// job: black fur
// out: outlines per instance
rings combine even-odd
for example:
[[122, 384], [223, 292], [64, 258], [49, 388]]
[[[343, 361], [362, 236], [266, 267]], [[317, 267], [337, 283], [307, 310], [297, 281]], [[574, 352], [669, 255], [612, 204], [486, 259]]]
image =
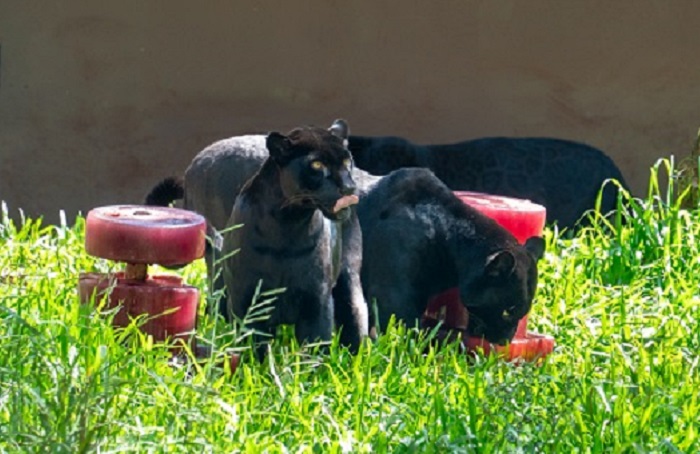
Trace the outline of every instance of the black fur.
[[[407, 168], [390, 173], [362, 198], [358, 207], [358, 215], [363, 233], [363, 257], [362, 280], [367, 300], [377, 299], [380, 326], [385, 326], [391, 315], [410, 324], [418, 322], [430, 297], [450, 288], [459, 287], [461, 299], [470, 313], [468, 334], [485, 337], [489, 342], [504, 343], [512, 338], [520, 318], [529, 312], [537, 283], [537, 261], [544, 253], [544, 241], [538, 237], [529, 238], [525, 246], [520, 246], [510, 233], [490, 218], [460, 201], [450, 190], [427, 169]], [[371, 326], [378, 322], [372, 319]]]
[[[353, 207], [334, 212], [333, 208], [338, 200], [355, 192], [355, 184], [351, 176], [352, 157], [344, 144], [346, 126], [343, 121], [340, 129], [336, 123], [330, 130], [310, 127], [297, 128], [285, 136], [276, 132], [268, 135], [266, 143], [270, 155], [256, 174], [245, 184], [236, 198], [228, 225], [241, 225], [225, 233], [222, 253], [226, 256], [239, 250], [224, 261], [224, 279], [228, 301], [226, 314], [244, 318], [248, 312], [258, 285], [262, 280], [262, 290], [285, 289], [278, 297], [268, 318], [254, 322], [253, 327], [259, 332], [273, 333], [279, 324], [293, 324], [300, 343], [318, 340], [327, 341], [331, 338], [334, 322], [341, 331], [341, 342], [356, 350], [362, 338], [367, 335], [367, 310], [359, 280], [361, 261], [361, 234]], [[265, 346], [259, 337], [256, 343]]]
[[182, 178], [178, 177], [168, 177], [163, 180], [152, 189], [145, 198], [144, 205], [161, 206], [168, 206], [176, 200], [184, 198], [184, 182]]
[[[561, 228], [574, 228], [587, 210], [595, 209], [597, 196], [605, 179], [616, 179], [624, 188], [628, 187], [621, 173], [613, 161], [600, 150], [584, 144], [571, 141], [549, 138], [509, 138], [503, 137], [485, 138], [444, 145], [418, 145], [399, 137], [373, 137], [349, 136], [349, 146], [357, 166], [373, 174], [382, 175], [403, 167], [427, 167], [452, 190], [467, 190], [528, 199], [546, 207], [548, 224], [556, 223]], [[608, 213], [616, 208], [618, 187], [607, 183], [602, 197], [601, 212]]]

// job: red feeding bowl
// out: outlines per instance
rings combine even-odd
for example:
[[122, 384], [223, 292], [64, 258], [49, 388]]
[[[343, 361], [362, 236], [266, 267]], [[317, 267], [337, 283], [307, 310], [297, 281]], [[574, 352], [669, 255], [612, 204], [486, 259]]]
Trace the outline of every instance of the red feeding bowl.
[[[452, 329], [463, 333], [463, 343], [470, 352], [482, 351], [486, 354], [495, 353], [508, 360], [531, 361], [545, 356], [553, 351], [554, 341], [552, 337], [527, 331], [527, 315], [520, 320], [517, 330], [509, 345], [505, 346], [492, 345], [481, 338], [466, 337], [465, 331], [468, 323], [468, 312], [459, 299], [459, 292], [456, 287], [430, 298], [424, 317], [424, 326], [433, 326], [437, 321], [441, 321], [446, 329]], [[515, 238], [522, 244], [531, 236], [541, 236], [546, 217], [545, 208], [528, 200], [464, 191], [454, 191], [455, 195], [464, 202], [490, 217], [512, 233]]]
[[194, 332], [199, 298], [199, 289], [184, 284], [180, 277], [168, 275], [147, 276], [147, 264], [182, 265], [204, 256], [206, 220], [200, 215], [182, 209], [134, 205], [118, 205], [94, 208], [86, 216], [85, 245], [86, 251], [91, 255], [107, 259], [126, 262], [126, 271], [112, 274], [90, 273], [81, 273], [78, 284], [81, 302], [87, 302], [94, 296], [97, 301], [107, 299], [106, 305], [108, 309], [120, 307], [113, 320], [115, 326], [123, 327], [128, 325], [133, 318], [143, 316], [146, 322], [140, 326], [142, 331], [153, 336], [155, 341], [163, 341], [169, 338], [187, 338]]
[[[206, 220], [194, 212], [173, 208], [133, 205], [117, 205], [95, 208], [89, 212], [86, 219], [85, 244], [86, 251], [94, 256], [126, 263], [126, 271], [111, 274], [95, 273], [80, 273], [78, 288], [81, 302], [86, 303], [94, 299], [97, 303], [105, 300], [105, 309], [118, 309], [112, 321], [114, 326], [126, 327], [136, 318], [144, 318], [139, 328], [158, 342], [170, 339], [181, 339], [191, 346], [195, 357], [199, 360], [211, 360], [211, 350], [191, 342], [196, 326], [199, 292], [197, 288], [185, 284], [180, 277], [172, 275], [147, 275], [148, 264], [173, 265], [184, 265], [202, 257], [205, 249]], [[240, 358], [239, 354], [230, 354], [223, 357], [217, 356], [217, 360], [229, 362], [231, 372], [237, 368]], [[185, 359], [181, 344], [172, 350], [173, 360], [178, 361]]]

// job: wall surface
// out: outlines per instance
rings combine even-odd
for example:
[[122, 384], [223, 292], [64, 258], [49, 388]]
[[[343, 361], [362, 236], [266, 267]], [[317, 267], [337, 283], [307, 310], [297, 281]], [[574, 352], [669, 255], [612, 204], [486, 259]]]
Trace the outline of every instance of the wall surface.
[[335, 117], [346, 117], [354, 134], [401, 135], [419, 142], [446, 142], [491, 135], [551, 136], [580, 140], [603, 149], [614, 158], [637, 194], [645, 193], [650, 165], [660, 156], [688, 154], [700, 122], [700, 1], [535, 0], [370, 2], [245, 0], [196, 2], [179, 0], [101, 2], [85, 1], [0, 0], [0, 199], [32, 216], [56, 222], [60, 208], [71, 215], [98, 205], [138, 202], [156, 181], [167, 175], [181, 173], [195, 154], [212, 141], [236, 134], [288, 129], [300, 124], [328, 125]]

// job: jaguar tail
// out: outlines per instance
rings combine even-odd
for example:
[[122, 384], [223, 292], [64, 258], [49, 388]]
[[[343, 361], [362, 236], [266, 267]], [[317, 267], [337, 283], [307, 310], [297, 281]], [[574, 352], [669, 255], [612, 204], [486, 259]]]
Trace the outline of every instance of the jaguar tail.
[[145, 197], [145, 205], [156, 206], [163, 206], [167, 207], [175, 201], [184, 198], [184, 180], [180, 177], [167, 177], [156, 185]]

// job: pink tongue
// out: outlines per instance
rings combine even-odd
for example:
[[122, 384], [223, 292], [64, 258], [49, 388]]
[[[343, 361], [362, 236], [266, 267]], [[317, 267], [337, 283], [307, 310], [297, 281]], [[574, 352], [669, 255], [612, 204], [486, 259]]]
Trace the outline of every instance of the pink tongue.
[[341, 210], [350, 206], [358, 203], [359, 199], [357, 195], [350, 195], [348, 196], [344, 196], [338, 199], [333, 209], [333, 212], [336, 213]]

